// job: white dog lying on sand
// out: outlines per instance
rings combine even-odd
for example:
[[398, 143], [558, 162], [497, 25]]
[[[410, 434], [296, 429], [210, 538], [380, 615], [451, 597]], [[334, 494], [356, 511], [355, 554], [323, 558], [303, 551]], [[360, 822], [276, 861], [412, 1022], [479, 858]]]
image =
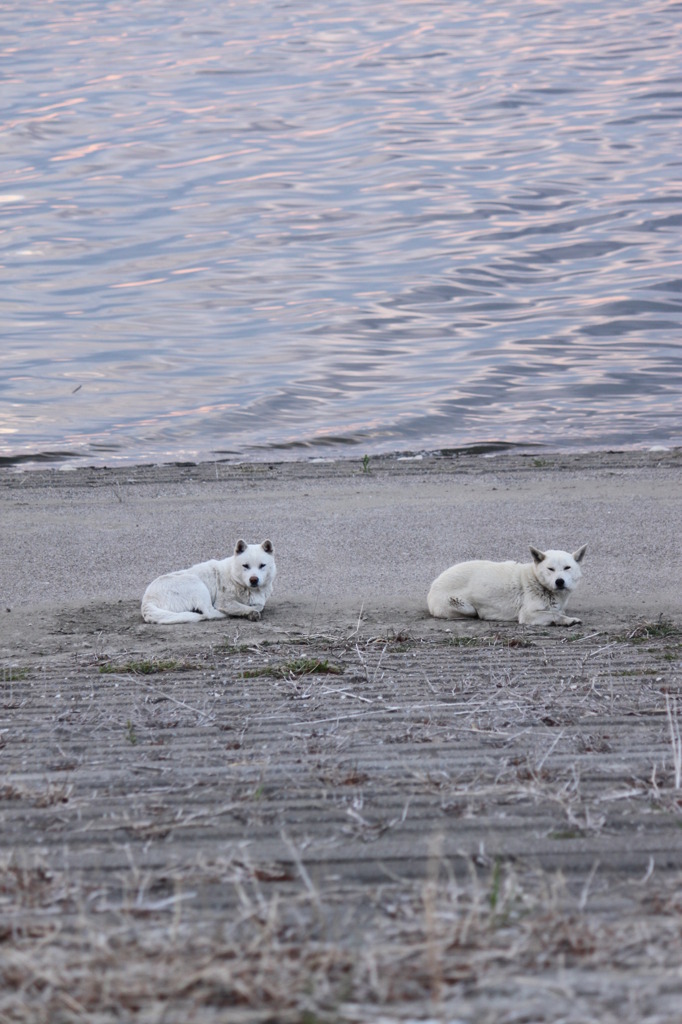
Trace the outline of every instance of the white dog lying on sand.
[[427, 599], [429, 611], [434, 617], [450, 619], [465, 617], [476, 617], [486, 620], [516, 620], [522, 624], [568, 626], [580, 623], [580, 619], [562, 614], [564, 607], [582, 575], [580, 565], [588, 545], [584, 545], [572, 554], [559, 550], [541, 551], [531, 546], [532, 563], [522, 564], [515, 562], [470, 561], [457, 564], [444, 571], [432, 584]]
[[242, 617], [257, 621], [266, 602], [272, 592], [276, 571], [273, 545], [268, 539], [260, 544], [247, 544], [240, 539], [235, 546], [234, 555], [222, 560], [211, 560], [160, 576], [149, 585], [142, 598], [141, 613], [146, 622], [161, 624], [182, 623], [233, 616]]

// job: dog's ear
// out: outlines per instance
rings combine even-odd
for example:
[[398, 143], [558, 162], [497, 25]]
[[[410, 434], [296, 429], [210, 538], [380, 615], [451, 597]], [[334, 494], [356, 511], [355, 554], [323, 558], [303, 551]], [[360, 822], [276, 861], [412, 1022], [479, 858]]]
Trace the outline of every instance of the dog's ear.
[[239, 555], [245, 551], [247, 547], [246, 541], [239, 539], [236, 544], [235, 549], [235, 555]]
[[545, 558], [545, 553], [538, 549], [530, 545], [530, 550], [534, 561], [536, 564], [542, 562]]
[[274, 548], [270, 540], [266, 540], [262, 542], [261, 546], [264, 551], [270, 555], [274, 554]]
[[581, 562], [586, 552], [587, 544], [581, 546], [578, 550], [574, 552], [572, 556], [577, 563]]

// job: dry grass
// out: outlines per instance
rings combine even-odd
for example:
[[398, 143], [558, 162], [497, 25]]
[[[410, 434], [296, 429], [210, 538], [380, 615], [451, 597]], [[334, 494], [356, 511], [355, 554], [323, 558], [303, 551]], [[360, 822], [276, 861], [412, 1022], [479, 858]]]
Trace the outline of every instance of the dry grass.
[[[507, 998], [513, 993], [522, 1003], [548, 986], [556, 990], [540, 1020], [587, 1019], [560, 1015], [570, 1000], [590, 1000], [597, 977], [606, 992], [638, 991], [643, 1021], [667, 1021], [665, 988], [679, 990], [678, 968], [682, 947], [680, 890], [660, 892], [655, 907], [640, 899], [636, 924], [630, 912], [599, 921], [569, 897], [560, 875], [519, 878], [511, 867], [494, 864], [483, 871], [469, 863], [468, 880], [456, 880], [445, 861], [434, 859], [422, 883], [381, 885], [371, 894], [354, 890], [321, 892], [290, 884], [288, 895], [268, 894], [267, 885], [282, 876], [247, 862], [197, 862], [169, 878], [127, 878], [119, 900], [100, 890], [90, 891], [76, 878], [5, 865], [2, 902], [12, 902], [12, 914], [3, 914], [0, 1020], [4, 1022], [66, 1022], [221, 1020], [229, 1008], [231, 1020], [352, 1021], [371, 1020], [380, 1012], [392, 1019], [424, 1019], [424, 1014], [447, 1020], [464, 1012], [467, 1020], [506, 1022], [527, 1020]], [[222, 920], [190, 909], [198, 889], [217, 884], [233, 887], [238, 900], [233, 913]], [[360, 942], [353, 922], [359, 897], [364, 905]], [[656, 1011], [647, 1008], [647, 985], [661, 997]], [[495, 997], [505, 991], [504, 1007]]]
[[287, 637], [277, 644], [223, 644], [212, 651], [185, 651], [158, 677], [135, 669], [138, 657], [109, 659], [120, 671], [100, 675], [101, 655], [71, 664], [36, 662], [22, 678], [4, 678], [0, 701], [5, 717], [0, 805], [0, 1024], [212, 1023], [371, 1024], [421, 1020], [491, 1024], [588, 1024], [677, 1024], [682, 991], [681, 749], [678, 712], [679, 660], [670, 659], [676, 640], [669, 629], [640, 643], [602, 633], [571, 637], [509, 631], [459, 645], [409, 636]]

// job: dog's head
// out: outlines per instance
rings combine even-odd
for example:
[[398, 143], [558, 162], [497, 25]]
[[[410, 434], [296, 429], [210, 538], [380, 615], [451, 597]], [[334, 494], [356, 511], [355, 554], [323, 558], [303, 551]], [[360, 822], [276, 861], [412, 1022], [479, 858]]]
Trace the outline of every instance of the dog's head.
[[582, 575], [579, 563], [583, 560], [587, 545], [584, 545], [572, 554], [561, 550], [548, 550], [544, 552], [531, 546], [530, 550], [533, 557], [534, 572], [541, 585], [548, 590], [570, 592], [576, 587]]
[[246, 588], [255, 590], [263, 587], [274, 580], [276, 569], [274, 557], [274, 548], [270, 540], [266, 540], [259, 544], [249, 544], [239, 539], [235, 547], [232, 569], [233, 575], [240, 584]]

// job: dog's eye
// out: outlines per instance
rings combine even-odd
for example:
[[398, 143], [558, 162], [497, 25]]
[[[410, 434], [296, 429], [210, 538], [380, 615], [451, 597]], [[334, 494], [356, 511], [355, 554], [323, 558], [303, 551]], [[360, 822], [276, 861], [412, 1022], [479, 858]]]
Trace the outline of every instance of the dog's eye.
[[568, 565], [564, 567], [564, 571], [570, 571], [570, 565], [569, 567]]
[[244, 569], [248, 570], [250, 568], [248, 563], [244, 563], [243, 566]]
[[552, 567], [547, 567], [548, 569], [548, 571], [552, 572], [557, 571]]
[[265, 563], [261, 563], [259, 566], [259, 567], [261, 570], [265, 568], [266, 567]]

